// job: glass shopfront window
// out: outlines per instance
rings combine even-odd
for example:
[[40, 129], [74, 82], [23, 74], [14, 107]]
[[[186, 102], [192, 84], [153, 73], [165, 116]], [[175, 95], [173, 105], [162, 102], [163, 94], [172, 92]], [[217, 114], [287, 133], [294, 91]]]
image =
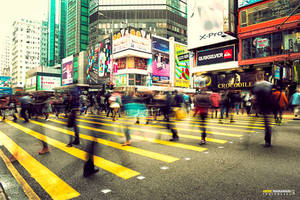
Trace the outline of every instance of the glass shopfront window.
[[146, 84], [146, 75], [136, 74], [129, 74], [129, 85], [132, 86], [136, 85], [145, 86]]
[[255, 37], [242, 40], [242, 58], [245, 59], [259, 58], [278, 55], [286, 54], [291, 53], [295, 53], [300, 52], [300, 28], [296, 28], [298, 29], [294, 29], [276, 33], [260, 36]]
[[[288, 16], [299, 4], [299, 0], [275, 0], [250, 8], [246, 9], [240, 12], [240, 17], [241, 27], [244, 27], [269, 21]], [[300, 8], [299, 8], [295, 11], [294, 15], [299, 14], [300, 14]]]

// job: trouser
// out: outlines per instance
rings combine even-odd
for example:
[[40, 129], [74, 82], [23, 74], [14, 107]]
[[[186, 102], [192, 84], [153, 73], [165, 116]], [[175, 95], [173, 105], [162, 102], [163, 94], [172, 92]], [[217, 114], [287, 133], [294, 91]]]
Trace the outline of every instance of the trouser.
[[250, 115], [251, 107], [252, 106], [246, 106], [247, 115]]
[[112, 109], [108, 106], [107, 107], [107, 115], [105, 116], [109, 117], [109, 114], [112, 113]]
[[178, 138], [178, 134], [176, 129], [175, 128], [174, 124], [171, 123], [169, 117], [169, 113], [167, 112], [162, 112], [164, 113], [165, 121], [167, 122], [166, 124], [166, 128], [170, 130], [172, 134], [172, 138]]
[[211, 110], [211, 116], [213, 119], [214, 112], [215, 114], [215, 118], [217, 118], [218, 112], [218, 108], [213, 106]]
[[238, 115], [239, 114], [240, 104], [235, 104], [236, 114]]
[[201, 134], [202, 140], [205, 140], [207, 134], [206, 133], [206, 124], [205, 124], [207, 116], [207, 113], [203, 112], [201, 113], [200, 114], [200, 129], [202, 132]]
[[27, 123], [29, 120], [28, 119], [27, 112], [30, 112], [29, 107], [30, 106], [25, 105], [27, 106], [23, 106], [22, 105], [21, 110], [20, 114], [23, 119], [24, 117], [24, 119]]
[[227, 111], [227, 110], [226, 106], [222, 105], [221, 104], [220, 109], [221, 114], [220, 119], [224, 119], [223, 118], [225, 111]]
[[131, 138], [130, 132], [129, 125], [126, 125], [125, 132], [126, 141], [128, 142], [132, 139]]
[[265, 143], [271, 144], [271, 129], [269, 120], [269, 116], [265, 113], [264, 114], [263, 118], [264, 116], [265, 130]]

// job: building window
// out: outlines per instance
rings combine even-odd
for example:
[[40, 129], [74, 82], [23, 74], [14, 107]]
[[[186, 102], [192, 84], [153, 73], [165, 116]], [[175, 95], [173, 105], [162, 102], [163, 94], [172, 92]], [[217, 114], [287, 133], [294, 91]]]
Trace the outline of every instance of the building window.
[[242, 42], [242, 58], [245, 59], [259, 58], [279, 55], [291, 53], [296, 53], [300, 52], [300, 28], [296, 28], [298, 29], [286, 30], [288, 31], [279, 32], [267, 35], [259, 36], [251, 38], [243, 39]]

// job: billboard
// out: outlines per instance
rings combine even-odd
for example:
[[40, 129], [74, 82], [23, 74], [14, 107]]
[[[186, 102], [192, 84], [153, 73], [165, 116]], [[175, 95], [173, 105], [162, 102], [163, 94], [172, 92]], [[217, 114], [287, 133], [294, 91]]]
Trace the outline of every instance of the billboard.
[[108, 38], [92, 47], [88, 50], [88, 64], [86, 68], [86, 75], [87, 83], [90, 84], [100, 84], [104, 81], [100, 78], [103, 77], [107, 77], [111, 69], [112, 62], [111, 57], [111, 40], [112, 39]]
[[64, 59], [63, 58], [62, 69], [62, 86], [68, 85], [73, 83], [73, 56], [69, 56], [71, 57], [68, 57]]
[[234, 46], [230, 46], [228, 47], [221, 48], [210, 50], [202, 51], [198, 51], [197, 54], [197, 66], [213, 64], [232, 61], [234, 60]]
[[169, 41], [165, 40], [155, 37], [153, 37], [152, 40], [152, 79], [153, 83], [161, 81], [168, 81], [170, 78], [170, 70], [169, 51]]
[[214, 0], [206, 1], [205, 4], [201, 1], [197, 0], [189, 0], [188, 3], [188, 49], [192, 49], [205, 46], [224, 42], [237, 39], [229, 34], [224, 33], [224, 25], [226, 25], [231, 18], [229, 15], [229, 0]]
[[34, 90], [35, 92], [36, 88], [36, 80], [37, 76], [32, 76], [34, 77], [27, 78], [25, 82], [25, 90], [27, 91]]
[[53, 90], [53, 88], [60, 87], [61, 85], [61, 79], [60, 77], [46, 76], [37, 76], [37, 89], [38, 91], [43, 90]]
[[147, 32], [143, 30], [130, 27], [123, 29], [113, 35], [113, 40], [112, 51], [114, 54], [119, 53], [126, 50], [135, 50], [144, 53], [151, 53], [151, 33]]
[[11, 95], [12, 93], [11, 82], [11, 78], [7, 76], [0, 76], [0, 97], [4, 95]]
[[189, 86], [190, 75], [189, 56], [189, 51], [188, 51], [186, 46], [178, 44], [175, 44], [175, 86], [180, 87], [184, 87], [188, 88]]
[[255, 3], [263, 1], [264, 0], [238, 0], [238, 8], [241, 8]]
[[127, 85], [127, 74], [123, 74], [119, 75], [116, 75], [116, 87], [123, 87]]

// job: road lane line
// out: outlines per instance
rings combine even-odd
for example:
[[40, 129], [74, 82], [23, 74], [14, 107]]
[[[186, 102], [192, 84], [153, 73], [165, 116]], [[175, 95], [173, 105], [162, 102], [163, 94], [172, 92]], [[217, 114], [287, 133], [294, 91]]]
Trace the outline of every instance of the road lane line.
[[[206, 148], [189, 145], [178, 143], [161, 140], [153, 138], [149, 138], [141, 136], [139, 136], [131, 134], [131, 138], [137, 139], [138, 140], [145, 141], [153, 143], [156, 143], [173, 147], [181, 148], [183, 149], [196, 151], [201, 152], [207, 150]], [[82, 125], [78, 125], [79, 128], [82, 128], [95, 131], [98, 132], [105, 133], [118, 136], [124, 137], [124, 133], [123, 133], [112, 131], [96, 128], [91, 127]], [[82, 120], [88, 123], [98, 124], [102, 125], [106, 125], [104, 123], [88, 121], [86, 120]], [[67, 124], [66, 122], [58, 121], [59, 120], [50, 119], [50, 121], [55, 122], [62, 124]], [[120, 128], [125, 128], [124, 126], [112, 125], [110, 126]], [[141, 129], [136, 129], [139, 130]]]
[[[13, 156], [14, 154], [18, 161], [29, 173], [53, 199], [71, 199], [79, 196], [80, 194], [74, 189], [56, 175], [51, 171], [39, 162], [19, 146], [10, 138], [0, 131], [0, 140], [4, 141], [4, 145]], [[15, 152], [17, 148], [17, 153]], [[11, 124], [10, 122], [7, 123]]]
[[[175, 162], [175, 161], [179, 160], [179, 158], [149, 151], [148, 150], [144, 150], [136, 147], [130, 146], [122, 146], [122, 144], [99, 138], [97, 138], [87, 135], [80, 133], [80, 138], [87, 140], [94, 141], [95, 141], [101, 144], [115, 148], [133, 153], [150, 158], [158, 160], [169, 163]], [[70, 131], [65, 129], [53, 126], [48, 124], [44, 124], [40, 122], [34, 120], [30, 120], [30, 123], [33, 123], [59, 132], [70, 135], [74, 135], [74, 131]]]
[[[59, 141], [46, 136], [42, 134], [25, 127], [15, 123], [7, 120], [6, 122], [12, 126], [28, 134], [53, 146], [82, 160], [87, 161], [87, 154], [86, 152], [76, 148], [72, 147], [68, 147], [63, 143]], [[96, 156], [94, 156], [94, 163], [97, 167], [101, 168], [118, 176], [126, 180], [127, 179], [131, 178], [140, 174], [140, 173], [112, 162], [103, 158]]]
[[[223, 124], [225, 125], [220, 124], [211, 124], [206, 122], [203, 124], [207, 124], [206, 128], [212, 128], [224, 130], [225, 127], [227, 131], [228, 130], [241, 132], [241, 129], [234, 129], [232, 128], [228, 129], [227, 127], [247, 128], [250, 129], [259, 129], [264, 130], [264, 127], [246, 126], [241, 126], [230, 124]], [[145, 126], [159, 128], [165, 128], [164, 126], [154, 125], [143, 125]], [[202, 127], [204, 126], [198, 125], [183, 124], [186, 126], [197, 127]], [[160, 123], [167, 124], [167, 123], [175, 125], [179, 125], [178, 123], [170, 122], [158, 122]], [[82, 118], [96, 119], [97, 118], [83, 117]], [[125, 122], [117, 121], [120, 123], [125, 123], [127, 122]], [[109, 121], [114, 122], [111, 120], [107, 120], [107, 119], [104, 121]], [[217, 127], [215, 127], [215, 125], [219, 126]], [[246, 132], [250, 132], [248, 131], [246, 130]], [[177, 129], [180, 130], [180, 128]], [[181, 122], [183, 121], [178, 121]], [[249, 131], [252, 132], [254, 131]], [[182, 125], [181, 123], [180, 125]]]
[[[237, 137], [241, 137], [244, 135], [238, 134], [223, 133], [217, 132], [207, 131], [208, 134], [220, 135], [224, 136]], [[97, 123], [97, 124], [101, 123], [101, 125], [108, 126], [110, 126], [120, 128], [124, 128], [126, 127], [122, 126], [111, 124], [104, 123], [91, 121], [86, 120], [78, 119], [78, 121], [89, 123]], [[172, 134], [168, 132], [146, 129], [148, 130], [142, 130], [145, 132], [149, 132], [158, 134], [169, 135], [171, 136]], [[201, 137], [191, 135], [183, 134], [178, 134], [180, 137], [192, 139], [201, 140]], [[207, 138], [206, 137], [207, 141], [218, 143], [222, 143], [223, 144], [227, 142], [226, 140], [223, 140], [211, 138]], [[129, 129], [136, 130], [140, 130], [140, 128], [136, 127], [129, 127]], [[200, 132], [200, 130], [196, 131], [193, 130], [195, 129], [185, 129], [189, 131], [190, 130], [193, 132]], [[163, 126], [161, 126], [165, 129], [167, 127]], [[127, 124], [133, 124], [131, 123], [127, 122], [129, 123]], [[61, 119], [65, 119], [67, 118], [63, 118]], [[102, 120], [100, 119], [99, 119], [100, 121]], [[151, 127], [150, 125], [149, 127]]]
[[[33, 200], [40, 200], [39, 196], [36, 194], [26, 181], [16, 169], [11, 162], [5, 155], [0, 148], [0, 156], [3, 160], [5, 164], [18, 183], [22, 188], [24, 192], [28, 198], [28, 199]], [[0, 130], [0, 132], [2, 135], [3, 133]]]

